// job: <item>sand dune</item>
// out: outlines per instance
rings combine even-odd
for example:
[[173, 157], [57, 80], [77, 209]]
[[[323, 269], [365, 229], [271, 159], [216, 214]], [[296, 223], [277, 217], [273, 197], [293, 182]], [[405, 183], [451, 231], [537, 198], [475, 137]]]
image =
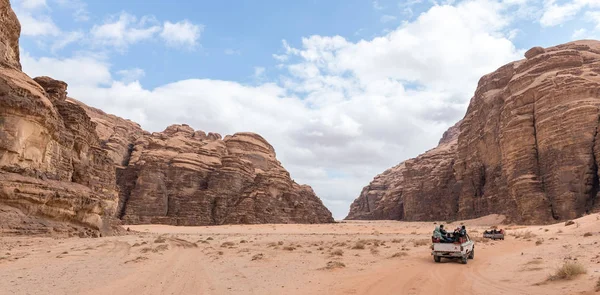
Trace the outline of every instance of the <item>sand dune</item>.
[[[0, 237], [0, 288], [3, 294], [278, 294], [432, 294], [440, 292], [447, 294], [579, 294], [594, 291], [600, 272], [600, 252], [597, 248], [600, 240], [600, 215], [594, 214], [582, 218], [567, 226], [563, 223], [547, 226], [507, 226], [509, 235], [505, 241], [479, 241], [476, 245], [476, 258], [465, 265], [450, 260], [436, 265], [430, 255], [429, 240], [433, 222], [419, 223], [384, 221], [347, 222], [325, 225], [231, 225], [208, 227], [130, 226], [131, 232], [125, 236], [81, 239], [77, 238], [62, 239], [31, 237]], [[578, 262], [585, 266], [587, 273], [570, 280], [546, 282], [547, 277], [566, 261]], [[502, 221], [502, 216], [488, 216], [480, 219], [465, 221], [472, 236], [480, 237], [484, 230]]]

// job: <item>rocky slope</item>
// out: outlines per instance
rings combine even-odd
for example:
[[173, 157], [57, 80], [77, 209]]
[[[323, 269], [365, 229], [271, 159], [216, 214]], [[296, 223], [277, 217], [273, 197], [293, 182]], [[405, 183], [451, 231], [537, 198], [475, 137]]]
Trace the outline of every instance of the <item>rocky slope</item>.
[[67, 97], [67, 83], [46, 77], [32, 79], [22, 72], [19, 60], [19, 45], [20, 25], [7, 0], [0, 0], [0, 234], [51, 233], [77, 234], [81, 236], [109, 234], [118, 229], [119, 217], [130, 223], [163, 223], [181, 225], [200, 225], [230, 223], [298, 222], [311, 223], [333, 221], [331, 214], [308, 186], [302, 186], [293, 182], [286, 171], [275, 158], [274, 150], [261, 136], [249, 133], [242, 133], [222, 139], [220, 135], [195, 131], [184, 125], [171, 126], [163, 132], [151, 134], [142, 130], [138, 124], [103, 112]]
[[[20, 25], [7, 0], [0, 0], [0, 75], [0, 232], [19, 232], [80, 231], [83, 235], [110, 231], [111, 217], [116, 212], [118, 195], [115, 180], [115, 172], [111, 162], [100, 147], [99, 140], [95, 134], [95, 127], [83, 109], [66, 101], [66, 83], [43, 77], [33, 79], [22, 73], [19, 61], [18, 39], [20, 32]], [[48, 217], [61, 223], [46, 222], [44, 217]]]
[[273, 147], [259, 135], [251, 133], [239, 133], [221, 139], [219, 134], [196, 131], [186, 125], [172, 125], [162, 132], [143, 136], [135, 143], [128, 166], [121, 171], [120, 185], [122, 205], [120, 209], [120, 215], [125, 223], [137, 224], [142, 223], [157, 223], [177, 225], [203, 225], [233, 223], [314, 223], [333, 222], [332, 216], [309, 186], [301, 186], [292, 181], [288, 173], [276, 159]]
[[[402, 219], [407, 220], [464, 219], [495, 213], [505, 214], [515, 222], [542, 223], [573, 218], [598, 209], [597, 197], [599, 186], [597, 160], [600, 156], [600, 146], [597, 133], [600, 117], [600, 41], [578, 41], [549, 48], [534, 47], [525, 54], [525, 59], [508, 64], [481, 78], [466, 114], [460, 125], [458, 134], [450, 130], [439, 147], [385, 172], [364, 189], [359, 198], [353, 203], [348, 219]], [[448, 142], [453, 133], [455, 140]]]
[[96, 125], [103, 149], [108, 153], [117, 169], [117, 181], [120, 191], [119, 203], [117, 216], [126, 224], [155, 223], [178, 225], [208, 225], [232, 223], [316, 223], [333, 222], [333, 217], [309, 186], [296, 184], [276, 158], [274, 149], [265, 139], [255, 133], [239, 133], [223, 138], [220, 134], [197, 131], [186, 125], [172, 125], [162, 132], [150, 133], [142, 130], [138, 124], [106, 113], [69, 97], [68, 101], [83, 107]]

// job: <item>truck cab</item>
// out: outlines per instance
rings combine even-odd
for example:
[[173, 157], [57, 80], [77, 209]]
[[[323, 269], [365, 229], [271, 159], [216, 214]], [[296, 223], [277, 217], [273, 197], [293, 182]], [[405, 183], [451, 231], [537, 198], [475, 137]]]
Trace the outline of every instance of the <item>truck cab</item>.
[[470, 239], [469, 235], [467, 233], [465, 236], [460, 238], [457, 242], [451, 243], [443, 243], [438, 240], [433, 240], [432, 249], [432, 255], [435, 262], [441, 262], [441, 258], [456, 259], [461, 259], [462, 264], [467, 264], [468, 259], [474, 259], [474, 241]]

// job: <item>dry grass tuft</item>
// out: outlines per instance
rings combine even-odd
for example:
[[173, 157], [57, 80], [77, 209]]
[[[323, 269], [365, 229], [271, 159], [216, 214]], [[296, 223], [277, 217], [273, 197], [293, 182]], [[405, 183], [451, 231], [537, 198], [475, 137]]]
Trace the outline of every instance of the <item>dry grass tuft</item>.
[[407, 256], [409, 255], [405, 252], [396, 252], [398, 253], [394, 253], [390, 258], [397, 258]]
[[575, 222], [571, 220], [570, 220], [566, 222], [565, 221], [565, 226], [569, 226], [575, 224]]
[[321, 268], [321, 270], [326, 269], [333, 269], [344, 268], [347, 266], [343, 263], [338, 261], [329, 261], [325, 267], [323, 268]]
[[282, 241], [278, 241], [278, 245], [282, 245], [285, 243]]
[[535, 244], [537, 245], [535, 246], [538, 246], [542, 244], [543, 244], [544, 239], [543, 241], [543, 239], [538, 239]]
[[343, 256], [343, 250], [339, 249], [337, 249], [331, 252], [332, 257], [333, 256]]
[[161, 237], [159, 237], [153, 241], [155, 242], [153, 243], [165, 243], [166, 241], [165, 237], [159, 236]]
[[530, 231], [522, 231], [524, 232], [519, 232], [515, 233], [515, 238], [518, 239], [520, 238], [525, 239], [531, 239], [537, 236]]
[[228, 241], [229, 242], [225, 242], [221, 244], [221, 247], [232, 247], [236, 244], [235, 243]]
[[403, 239], [394, 239], [390, 242], [395, 243], [401, 243], [405, 240]]
[[419, 239], [421, 240], [417, 240], [413, 241], [413, 246], [415, 247], [424, 246], [430, 243], [430, 240], [428, 239]]
[[370, 248], [370, 250], [371, 254], [376, 255], [378, 255], [380, 251], [374, 247]]
[[357, 242], [353, 245], [351, 249], [356, 249], [361, 250], [365, 249], [365, 243], [363, 241], [359, 241]]
[[262, 253], [257, 253], [259, 254], [254, 254], [256, 255], [252, 256], [252, 260], [251, 258], [252, 261], [261, 260], [265, 257], [264, 256]]
[[585, 232], [587, 233], [584, 233], [583, 237], [588, 237], [594, 235], [590, 232]]
[[554, 274], [550, 275], [547, 279], [547, 281], [568, 280], [572, 279], [580, 275], [588, 273], [583, 265], [576, 262], [567, 262], [556, 270]]
[[296, 247], [290, 246], [286, 246], [281, 249], [288, 251], [292, 251], [296, 249]]

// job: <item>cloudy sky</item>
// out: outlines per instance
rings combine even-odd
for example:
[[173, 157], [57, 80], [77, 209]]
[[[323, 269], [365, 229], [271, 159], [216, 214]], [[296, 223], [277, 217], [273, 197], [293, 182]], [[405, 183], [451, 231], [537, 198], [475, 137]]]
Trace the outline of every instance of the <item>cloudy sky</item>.
[[200, 130], [230, 134], [241, 131], [252, 131], [263, 135], [275, 148], [279, 159], [297, 182], [310, 184], [337, 219], [345, 216], [352, 201], [375, 175], [396, 164], [434, 147], [444, 130], [462, 118], [480, 76], [523, 56], [523, 52], [533, 46], [550, 46], [578, 39], [600, 38], [600, 0], [379, 0], [282, 1], [278, 0], [169, 1], [119, 0], [10, 0], [22, 24], [21, 57], [24, 71], [31, 76], [47, 75], [69, 83], [69, 95], [95, 107], [138, 122], [148, 131], [160, 131], [172, 123], [186, 123]]

